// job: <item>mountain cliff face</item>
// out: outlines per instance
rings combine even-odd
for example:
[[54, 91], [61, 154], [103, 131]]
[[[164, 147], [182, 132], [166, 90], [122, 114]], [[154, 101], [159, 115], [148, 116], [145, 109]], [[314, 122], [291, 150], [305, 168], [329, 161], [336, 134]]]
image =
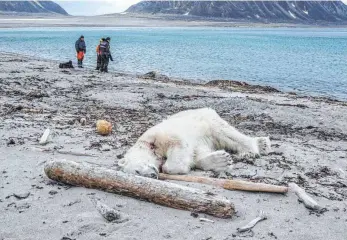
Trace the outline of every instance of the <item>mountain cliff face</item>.
[[7, 13], [52, 13], [57, 14], [68, 15], [68, 14], [61, 6], [56, 3], [52, 1], [0, 1], [0, 12]]
[[335, 1], [143, 1], [130, 7], [126, 12], [139, 13], [162, 14], [174, 14], [192, 16], [208, 17], [227, 18], [243, 20], [260, 21], [302, 21], [325, 21], [334, 22], [347, 20], [347, 6], [339, 0]]

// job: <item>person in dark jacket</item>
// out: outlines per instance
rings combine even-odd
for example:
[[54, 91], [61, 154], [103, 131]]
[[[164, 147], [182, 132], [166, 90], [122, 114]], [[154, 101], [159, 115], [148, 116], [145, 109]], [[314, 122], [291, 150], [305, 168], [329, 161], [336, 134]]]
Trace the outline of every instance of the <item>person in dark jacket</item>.
[[105, 41], [105, 38], [101, 38], [99, 43], [96, 48], [97, 58], [97, 65], [96, 70], [100, 70], [101, 63], [101, 59], [100, 46], [101, 42]]
[[103, 72], [108, 72], [108, 68], [109, 60], [113, 61], [113, 59], [110, 50], [110, 37], [107, 37], [105, 40], [100, 43], [100, 50], [101, 60], [100, 71]]
[[84, 36], [83, 35], [76, 41], [75, 46], [76, 51], [77, 55], [78, 65], [79, 68], [83, 68], [83, 63], [84, 55], [86, 52], [86, 45], [84, 40]]

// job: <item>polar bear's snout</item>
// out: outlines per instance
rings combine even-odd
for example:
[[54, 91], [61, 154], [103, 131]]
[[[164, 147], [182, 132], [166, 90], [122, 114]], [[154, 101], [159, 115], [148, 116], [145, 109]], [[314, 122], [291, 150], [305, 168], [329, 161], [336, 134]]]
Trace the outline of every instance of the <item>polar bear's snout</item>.
[[157, 179], [159, 174], [159, 172], [155, 166], [153, 165], [142, 165], [140, 166], [135, 166], [137, 167], [131, 166], [132, 167], [126, 166], [124, 169], [125, 172], [131, 173], [137, 175], [146, 177], [153, 178]]
[[136, 164], [136, 161], [129, 161], [122, 166], [122, 169], [124, 172], [133, 174], [146, 177], [158, 179], [159, 171], [155, 165], [148, 163], [146, 164], [142, 163], [141, 164], [139, 160]]
[[157, 157], [151, 149], [148, 149], [144, 147], [138, 147], [134, 146], [136, 147], [131, 148], [124, 157], [118, 164], [122, 169], [124, 172], [142, 176], [152, 178], [158, 178], [159, 173], [158, 166], [159, 168], [158, 163]]

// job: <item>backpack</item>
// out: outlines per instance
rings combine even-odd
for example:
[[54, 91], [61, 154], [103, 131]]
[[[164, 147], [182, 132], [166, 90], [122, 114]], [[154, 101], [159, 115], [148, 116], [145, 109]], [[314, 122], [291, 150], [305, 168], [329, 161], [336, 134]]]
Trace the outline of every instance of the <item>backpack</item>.
[[71, 59], [69, 62], [61, 63], [59, 64], [59, 68], [74, 68], [72, 64], [72, 63]]

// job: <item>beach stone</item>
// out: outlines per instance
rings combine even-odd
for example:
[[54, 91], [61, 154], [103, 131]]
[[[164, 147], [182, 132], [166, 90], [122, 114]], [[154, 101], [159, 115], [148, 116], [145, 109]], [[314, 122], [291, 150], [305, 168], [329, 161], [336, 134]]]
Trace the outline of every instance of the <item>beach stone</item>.
[[171, 79], [167, 76], [159, 73], [160, 72], [155, 71], [151, 71], [141, 76], [142, 78], [146, 79], [161, 80], [167, 80]]
[[165, 98], [166, 96], [162, 93], [158, 93], [157, 96], [159, 98]]
[[97, 210], [102, 216], [105, 219], [109, 222], [114, 223], [122, 223], [127, 221], [130, 219], [125, 214], [121, 214], [118, 210], [116, 210], [97, 200], [93, 199], [92, 200]]
[[58, 193], [57, 191], [53, 190], [49, 191], [50, 196], [51, 195], [54, 195]]
[[83, 126], [87, 125], [86, 124], [86, 118], [81, 118], [80, 120], [80, 124]]
[[110, 151], [111, 150], [111, 146], [107, 145], [102, 145], [101, 150], [102, 151]]
[[10, 138], [7, 142], [7, 146], [11, 145], [15, 145], [16, 143], [14, 139], [12, 138]]

